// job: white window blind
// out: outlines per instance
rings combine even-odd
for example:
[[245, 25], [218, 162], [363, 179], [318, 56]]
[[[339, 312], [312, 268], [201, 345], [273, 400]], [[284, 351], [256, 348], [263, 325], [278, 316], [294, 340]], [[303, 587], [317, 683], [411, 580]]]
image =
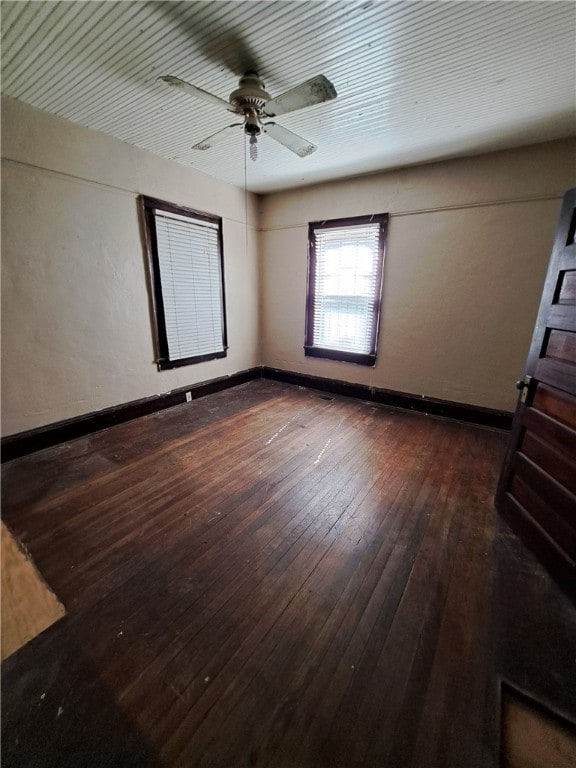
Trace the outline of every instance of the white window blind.
[[154, 212], [158, 256], [169, 361], [179, 360], [217, 353], [224, 351], [224, 312], [218, 223], [182, 216], [155, 208]]
[[375, 354], [375, 332], [377, 325], [381, 283], [380, 252], [381, 223], [377, 221], [367, 224], [318, 229], [314, 231], [315, 265], [313, 278], [314, 284], [314, 294], [312, 298], [312, 346], [358, 354]]

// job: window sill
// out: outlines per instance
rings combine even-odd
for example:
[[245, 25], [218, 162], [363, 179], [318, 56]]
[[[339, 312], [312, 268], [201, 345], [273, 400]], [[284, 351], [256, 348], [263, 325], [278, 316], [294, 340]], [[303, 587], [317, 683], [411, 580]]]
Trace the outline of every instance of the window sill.
[[219, 352], [210, 353], [193, 357], [174, 360], [170, 360], [162, 359], [157, 361], [157, 367], [159, 371], [163, 370], [172, 369], [185, 366], [203, 362], [215, 359], [224, 358], [227, 356], [227, 350], [217, 351]]
[[317, 347], [305, 346], [305, 356], [351, 363], [361, 365], [374, 367], [376, 362], [376, 355], [372, 354], [356, 353]]

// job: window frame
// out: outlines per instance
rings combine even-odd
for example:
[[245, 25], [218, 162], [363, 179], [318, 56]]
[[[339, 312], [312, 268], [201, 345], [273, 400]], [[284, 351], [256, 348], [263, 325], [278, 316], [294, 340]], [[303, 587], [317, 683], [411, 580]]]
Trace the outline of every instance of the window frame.
[[[143, 195], [139, 196], [147, 259], [156, 365], [159, 371], [172, 369], [226, 357], [228, 348], [227, 333], [227, 323], [222, 221], [221, 217], [199, 211], [195, 209], [178, 205], [152, 197]], [[168, 340], [158, 252], [155, 209], [195, 220], [205, 221], [217, 225], [217, 237], [221, 282], [222, 312], [222, 350], [190, 357], [171, 360], [169, 354]]]
[[[319, 221], [308, 223], [308, 260], [306, 294], [305, 340], [304, 344], [305, 356], [351, 363], [372, 367], [376, 364], [382, 301], [383, 279], [383, 273], [389, 213], [376, 214]], [[314, 305], [317, 255], [315, 234], [318, 230], [360, 226], [375, 222], [379, 223], [380, 227], [378, 245], [376, 282], [377, 290], [374, 298], [375, 308], [372, 319], [371, 336], [371, 348], [370, 353], [359, 353], [332, 349], [314, 345]]]

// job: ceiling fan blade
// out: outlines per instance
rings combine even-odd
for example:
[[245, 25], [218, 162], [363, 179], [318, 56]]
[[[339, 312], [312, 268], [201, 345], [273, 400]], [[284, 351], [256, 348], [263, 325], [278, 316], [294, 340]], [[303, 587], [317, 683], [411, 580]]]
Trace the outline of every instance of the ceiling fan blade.
[[274, 139], [299, 156], [304, 157], [314, 152], [318, 148], [306, 140], [277, 123], [272, 122], [264, 125], [264, 131]]
[[205, 101], [225, 108], [230, 110], [230, 103], [216, 96], [174, 76], [169, 75], [159, 77], [158, 79], [171, 86], [176, 87], [195, 97]]
[[192, 149], [199, 150], [206, 150], [224, 141], [233, 133], [237, 127], [243, 127], [243, 123], [236, 123], [228, 126], [193, 146]]
[[266, 102], [263, 111], [266, 116], [272, 117], [288, 113], [309, 106], [325, 102], [336, 98], [337, 93], [331, 82], [324, 75], [319, 75], [289, 90], [277, 97]]

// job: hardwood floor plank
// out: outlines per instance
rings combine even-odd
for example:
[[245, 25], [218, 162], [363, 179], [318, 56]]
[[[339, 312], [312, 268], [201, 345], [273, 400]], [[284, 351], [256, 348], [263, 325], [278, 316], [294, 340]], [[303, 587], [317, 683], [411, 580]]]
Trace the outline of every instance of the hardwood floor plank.
[[[190, 552], [188, 541], [183, 542], [184, 558], [195, 557], [201, 558], [195, 563], [195, 574], [200, 574], [204, 562], [211, 578], [211, 564], [224, 547], [230, 547], [230, 541], [234, 540], [234, 551], [238, 549], [237, 545], [244, 531], [248, 537], [246, 540], [252, 549], [251, 538], [260, 526], [262, 516], [270, 506], [279, 492], [275, 494], [268, 494], [269, 500], [265, 503], [255, 507], [259, 512], [253, 518], [245, 514], [248, 510], [239, 508], [235, 500], [233, 505], [237, 514], [237, 522], [233, 528], [226, 528], [226, 518], [215, 523], [209, 533], [213, 535], [211, 540], [206, 538], [206, 531], [202, 530], [202, 540], [198, 540], [198, 550]], [[180, 563], [169, 562], [167, 567], [175, 573], [174, 577], [178, 578]], [[228, 570], [229, 561], [226, 560]], [[282, 532], [279, 539], [283, 538]], [[318, 492], [315, 487], [314, 492]], [[253, 500], [248, 501], [253, 504]], [[154, 575], [158, 578], [158, 574]]]
[[[424, 759], [433, 764], [459, 764], [463, 761], [471, 767], [492, 766], [494, 757], [486, 724], [484, 707], [477, 703], [485, 701], [490, 692], [486, 687], [495, 684], [490, 676], [491, 664], [489, 627], [491, 606], [490, 575], [495, 518], [490, 494], [475, 491], [468, 495], [467, 502], [457, 511], [463, 517], [459, 532], [459, 540], [451, 556], [452, 564], [451, 577], [447, 585], [438, 633], [434, 643], [434, 654], [418, 732], [414, 734], [413, 766], [421, 765]], [[450, 712], [450, 717], [438, 718], [438, 712]], [[464, 487], [468, 487], [468, 479], [464, 478]]]
[[[230, 636], [231, 649], [238, 648], [238, 642], [243, 636], [244, 628], [251, 630], [244, 643], [232, 656], [233, 665], [238, 655], [242, 656], [245, 647], [249, 650], [255, 642], [260, 642], [262, 635], [266, 635], [270, 626], [274, 625], [275, 617], [282, 616], [286, 606], [293, 598], [293, 594], [297, 593], [306, 574], [315, 568], [317, 562], [323, 555], [323, 548], [333, 535], [334, 523], [344, 513], [351, 489], [346, 489], [335, 484], [324, 497], [319, 505], [316, 499], [317, 509], [316, 518], [305, 539], [301, 537], [302, 547], [294, 558], [289, 550], [284, 561], [279, 563], [279, 574], [276, 582], [269, 578], [262, 582], [263, 591], [259, 595], [254, 610]], [[261, 605], [265, 609], [266, 623], [257, 620]], [[356, 457], [357, 465], [361, 467], [362, 455]], [[336, 504], [334, 498], [340, 496]], [[211, 680], [215, 678], [210, 674]]]
[[[278, 655], [282, 658], [282, 667], [292, 668], [291, 657], [301, 649], [301, 636], [315, 637], [317, 646], [319, 634], [330, 613], [330, 601], [338, 598], [341, 591], [340, 583], [334, 580], [333, 566], [335, 562], [339, 561], [340, 580], [345, 581], [350, 578], [350, 572], [343, 562], [346, 552], [346, 544], [351, 549], [349, 540], [342, 545], [344, 539], [335, 530], [345, 514], [349, 513], [355, 502], [351, 502], [346, 511], [336, 522], [327, 536], [322, 540], [323, 548], [322, 555], [311, 571], [301, 580], [298, 590], [280, 616], [277, 624], [274, 628], [280, 639], [264, 662], [258, 664], [259, 674], [266, 674], [266, 668], [276, 669]], [[250, 723], [258, 722], [263, 733], [267, 732], [264, 718], [269, 712], [260, 712], [253, 718], [247, 706], [250, 701], [250, 692], [254, 681], [250, 680], [247, 685], [248, 699], [245, 690], [241, 691], [242, 701], [242, 712], [246, 714]], [[323, 581], [322, 576], [327, 570], [331, 572], [332, 577], [329, 583]], [[263, 658], [268, 651], [267, 647], [262, 653]], [[277, 676], [275, 686], [280, 684]], [[361, 493], [365, 496], [365, 490], [361, 488]], [[257, 707], [257, 700], [252, 703]], [[295, 633], [296, 641], [292, 639]]]
[[[396, 582], [397, 590], [394, 601], [390, 601], [387, 590], [382, 596], [383, 605], [375, 626], [368, 635], [368, 641], [357, 658], [348, 688], [343, 696], [326, 741], [325, 750], [329, 757], [324, 764], [339, 759], [339, 755], [350, 753], [355, 764], [365, 764], [366, 753], [373, 737], [373, 733], [381, 721], [389, 700], [395, 697], [405, 684], [403, 676], [409, 669], [409, 662], [411, 654], [410, 641], [418, 639], [418, 631], [406, 635], [402, 620], [403, 608], [411, 580], [415, 578], [418, 555], [425, 543], [429, 526], [434, 526], [435, 510], [443, 507], [448, 488], [443, 478], [444, 472], [438, 467], [431, 465], [427, 474], [420, 476], [420, 486], [410, 509], [410, 517], [415, 519], [415, 523], [404, 546], [402, 566], [395, 568], [395, 576], [401, 575], [401, 581]], [[421, 620], [419, 608], [413, 605], [408, 619], [417, 625]], [[458, 442], [453, 440], [444, 449], [454, 450]], [[399, 675], [403, 679], [394, 681], [394, 676]], [[350, 724], [346, 729], [342, 729], [342, 723]], [[418, 488], [415, 477], [412, 488]]]
[[[98, 681], [88, 683], [83, 717], [102, 705], [102, 723], [110, 722], [110, 707], [119, 708], [119, 722], [132, 724], [160, 765], [190, 768], [364, 768], [394, 766], [489, 768], [497, 740], [493, 697], [500, 644], [492, 615], [494, 571], [498, 557], [492, 499], [505, 442], [503, 433], [338, 397], [327, 399], [311, 391], [270, 381], [253, 382], [11, 462], [3, 477], [4, 513], [9, 525], [26, 543], [44, 576], [69, 611], [64, 624], [37, 637], [19, 660], [15, 653], [4, 698], [8, 740], [24, 732], [25, 704], [16, 691], [30, 670], [39, 676], [43, 665], [53, 669], [56, 688], [93, 679], [81, 670], [90, 667]], [[59, 661], [78, 647], [83, 662], [65, 669]], [[77, 744], [71, 742], [58, 765], [65, 768], [77, 758]]]

